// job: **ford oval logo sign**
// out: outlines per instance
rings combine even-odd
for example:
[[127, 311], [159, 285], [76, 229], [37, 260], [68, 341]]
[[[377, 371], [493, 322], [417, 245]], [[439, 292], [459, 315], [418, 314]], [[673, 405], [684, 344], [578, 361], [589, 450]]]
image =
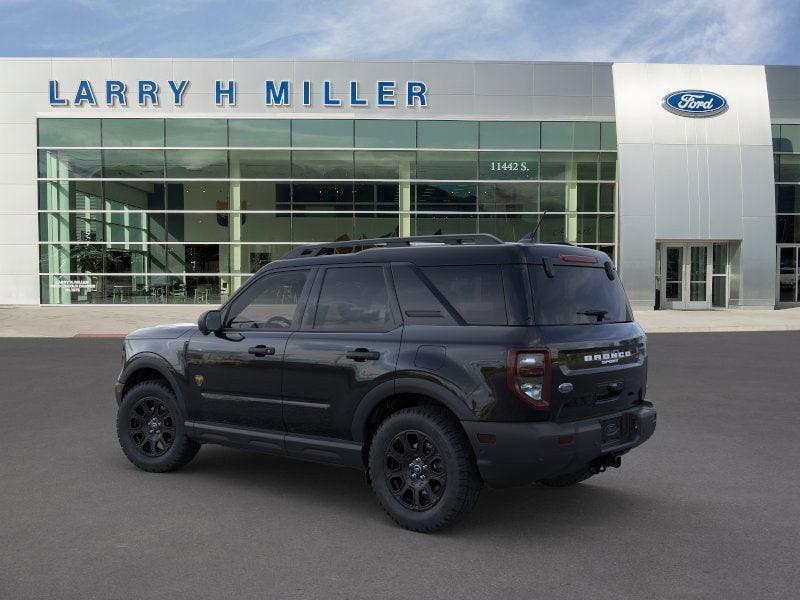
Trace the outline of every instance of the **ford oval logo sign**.
[[720, 95], [712, 92], [700, 90], [684, 90], [671, 93], [664, 97], [662, 103], [665, 109], [675, 114], [690, 117], [707, 117], [719, 114], [727, 110], [728, 106], [727, 100]]

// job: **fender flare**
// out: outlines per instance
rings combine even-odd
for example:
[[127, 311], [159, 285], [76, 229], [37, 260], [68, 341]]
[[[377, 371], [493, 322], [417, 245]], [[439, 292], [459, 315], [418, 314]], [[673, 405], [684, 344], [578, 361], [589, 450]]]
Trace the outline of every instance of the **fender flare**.
[[149, 352], [143, 352], [132, 357], [130, 361], [123, 370], [119, 378], [120, 383], [125, 384], [134, 373], [143, 369], [151, 369], [156, 371], [165, 378], [172, 388], [181, 407], [185, 409], [185, 401], [183, 388], [180, 384], [177, 375], [172, 367], [167, 360], [157, 354]]
[[377, 406], [391, 396], [406, 393], [411, 393], [427, 396], [437, 401], [449, 409], [460, 420], [474, 420], [475, 416], [466, 401], [461, 399], [456, 393], [446, 387], [441, 382], [415, 377], [404, 377], [383, 382], [368, 392], [363, 398], [355, 410], [351, 427], [351, 433], [354, 441], [363, 443], [365, 426], [369, 417]]

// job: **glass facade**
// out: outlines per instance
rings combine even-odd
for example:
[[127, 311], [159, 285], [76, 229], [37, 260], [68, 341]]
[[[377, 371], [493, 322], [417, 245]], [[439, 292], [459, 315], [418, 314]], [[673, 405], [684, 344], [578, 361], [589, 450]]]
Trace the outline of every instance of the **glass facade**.
[[416, 121], [412, 120], [149, 118], [78, 119], [40, 118], [38, 144], [40, 274], [42, 303], [221, 303], [255, 270], [303, 243], [376, 237], [484, 232], [515, 241], [533, 230], [546, 210], [538, 233], [542, 241], [566, 241], [616, 254], [616, 131], [613, 123], [573, 122]]
[[775, 173], [776, 230], [777, 256], [777, 279], [776, 302], [780, 304], [792, 304], [800, 302], [800, 265], [798, 261], [800, 249], [800, 124], [773, 125], [772, 130]]

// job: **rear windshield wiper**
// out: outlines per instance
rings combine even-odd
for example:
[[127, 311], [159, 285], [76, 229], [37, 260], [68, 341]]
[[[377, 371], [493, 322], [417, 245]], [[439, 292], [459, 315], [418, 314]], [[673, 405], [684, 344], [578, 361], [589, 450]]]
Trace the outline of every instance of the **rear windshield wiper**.
[[592, 310], [578, 311], [577, 314], [582, 315], [593, 316], [597, 317], [597, 322], [602, 322], [604, 318], [608, 313], [608, 310], [600, 309], [590, 309]]

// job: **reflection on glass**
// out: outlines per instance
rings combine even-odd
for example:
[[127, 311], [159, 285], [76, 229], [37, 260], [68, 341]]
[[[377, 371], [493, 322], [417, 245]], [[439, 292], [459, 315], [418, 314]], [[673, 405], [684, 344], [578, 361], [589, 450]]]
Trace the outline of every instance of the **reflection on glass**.
[[355, 130], [355, 146], [359, 148], [416, 148], [416, 122], [412, 120], [383, 120], [357, 119], [354, 124]]
[[599, 208], [600, 212], [614, 212], [615, 188], [615, 184], [611, 183], [599, 183]]
[[601, 150], [617, 151], [617, 140], [615, 123], [605, 122], [601, 124]]
[[340, 147], [353, 148], [353, 121], [333, 119], [294, 119], [292, 123], [291, 137], [293, 147], [320, 147], [335, 148]]
[[229, 141], [230, 147], [290, 147], [290, 121], [277, 119], [230, 119], [228, 123], [229, 129]]
[[539, 154], [535, 152], [527, 152], [514, 151], [510, 152], [480, 152], [479, 176], [481, 179], [494, 180], [534, 180], [539, 178]]
[[800, 182], [800, 154], [796, 155], [783, 154], [775, 157], [779, 162], [779, 167], [777, 177], [777, 181], [782, 182]]
[[575, 178], [579, 180], [586, 180], [593, 181], [598, 179], [598, 154], [592, 153], [576, 153], [572, 155], [575, 163]]
[[231, 150], [229, 154], [230, 168], [230, 178], [235, 179], [287, 179], [291, 177], [291, 169], [290, 152], [286, 150], [271, 151], [267, 150]]
[[586, 243], [595, 244], [598, 240], [598, 224], [596, 215], [579, 215], [577, 217], [577, 237], [576, 241], [579, 243]]
[[167, 184], [167, 210], [172, 211], [186, 210], [197, 211], [226, 211], [230, 209], [229, 199], [230, 185], [226, 182], [208, 182], [198, 181], [196, 182], [171, 182]]
[[228, 178], [227, 152], [223, 150], [166, 150], [166, 170], [168, 178]]
[[575, 179], [571, 153], [551, 153], [542, 153], [541, 158], [541, 179], [546, 180], [560, 180]]
[[415, 211], [458, 211], [473, 212], [477, 210], [477, 193], [476, 184], [462, 183], [454, 184], [417, 184], [416, 188]]
[[292, 209], [296, 211], [313, 210], [344, 210], [353, 211], [353, 184], [329, 183], [302, 183], [292, 185]]
[[478, 147], [478, 123], [473, 121], [417, 121], [418, 148], [437, 148], [470, 149]]
[[297, 213], [292, 215], [292, 241], [296, 243], [354, 240], [354, 213], [336, 212], [338, 213]]
[[477, 176], [477, 169], [478, 157], [476, 152], [450, 152], [420, 151], [417, 155], [417, 178], [423, 180], [474, 180]]
[[370, 238], [397, 237], [399, 234], [399, 219], [397, 215], [384, 214], [380, 213], [357, 213], [354, 220], [355, 234], [355, 238]]
[[402, 183], [367, 183], [365, 184], [356, 184], [354, 192], [355, 210], [360, 211], [396, 211], [400, 210], [400, 198], [401, 194], [405, 197], [408, 205], [406, 210], [410, 210], [410, 200], [412, 191], [410, 184]]
[[112, 118], [102, 120], [102, 144], [106, 147], [163, 147], [165, 139], [164, 129], [165, 125], [163, 119]]
[[[52, 180], [39, 182], [40, 228], [42, 271], [66, 276], [67, 282], [42, 279], [43, 302], [171, 303], [214, 302], [229, 296], [251, 272], [288, 251], [293, 243], [415, 234], [489, 232], [511, 241], [522, 237], [535, 227], [543, 210], [549, 211], [538, 236], [545, 241], [573, 241], [614, 254], [615, 222], [616, 136], [614, 123], [429, 121], [369, 119], [105, 119], [94, 119], [40, 119], [40, 144], [66, 148], [39, 152], [39, 176]], [[778, 218], [779, 239], [794, 240], [800, 233], [795, 184], [777, 188]], [[776, 162], [776, 176], [792, 174], [792, 157]], [[97, 147], [103, 142], [101, 183], [101, 151], [75, 147], [77, 143]], [[83, 282], [68, 281], [68, 272], [76, 272]], [[713, 257], [717, 263], [723, 250], [714, 246]], [[278, 150], [292, 145], [310, 150]]]
[[103, 208], [101, 183], [97, 181], [49, 181], [39, 183], [39, 208], [43, 210], [99, 210]]
[[297, 179], [353, 179], [353, 151], [292, 151], [292, 176]]
[[597, 212], [598, 208], [598, 188], [597, 184], [583, 183], [577, 183], [577, 210], [583, 212]]
[[468, 234], [477, 232], [478, 218], [474, 215], [455, 215], [441, 214], [437, 215], [425, 214], [418, 214], [413, 218], [414, 235]]
[[103, 169], [104, 177], [113, 178], [146, 178], [155, 179], [164, 177], [164, 152], [159, 150], [103, 150]]
[[71, 118], [67, 119], [55, 118], [44, 118], [38, 120], [38, 145], [45, 147], [100, 147], [100, 119]]
[[800, 185], [795, 185], [779, 184], [775, 186], [776, 192], [776, 213], [800, 213]]
[[566, 196], [567, 186], [562, 183], [542, 183], [540, 186], [540, 210], [551, 212], [564, 212], [566, 209]]
[[534, 231], [538, 222], [540, 215], [532, 214], [480, 214], [478, 217], [478, 232], [491, 234], [505, 241], [517, 241]]
[[480, 147], [495, 149], [538, 149], [540, 145], [540, 124], [536, 122], [498, 122], [485, 121], [480, 123]]
[[171, 147], [223, 147], [228, 145], [227, 122], [223, 119], [198, 119], [192, 118], [186, 119], [166, 118], [166, 146]]
[[[289, 210], [291, 206], [291, 184], [283, 182], [252, 182], [231, 183], [234, 196], [237, 190], [240, 200], [239, 209], [243, 210], [258, 211]], [[238, 208], [232, 204], [231, 209]]]
[[539, 212], [539, 183], [480, 183], [479, 188], [479, 200], [478, 207], [479, 211], [494, 212]]
[[219, 242], [231, 240], [229, 212], [218, 212], [216, 213], [167, 213], [167, 239], [171, 242]]
[[413, 179], [415, 175], [416, 152], [399, 151], [355, 151], [355, 179], [382, 179], [386, 180]]
[[68, 150], [40, 150], [38, 156], [38, 176], [54, 179], [79, 178], [100, 178], [101, 165], [100, 150]]
[[567, 219], [565, 215], [546, 215], [542, 217], [538, 233], [539, 240], [543, 242], [562, 242], [567, 240], [567, 229], [566, 231]]

